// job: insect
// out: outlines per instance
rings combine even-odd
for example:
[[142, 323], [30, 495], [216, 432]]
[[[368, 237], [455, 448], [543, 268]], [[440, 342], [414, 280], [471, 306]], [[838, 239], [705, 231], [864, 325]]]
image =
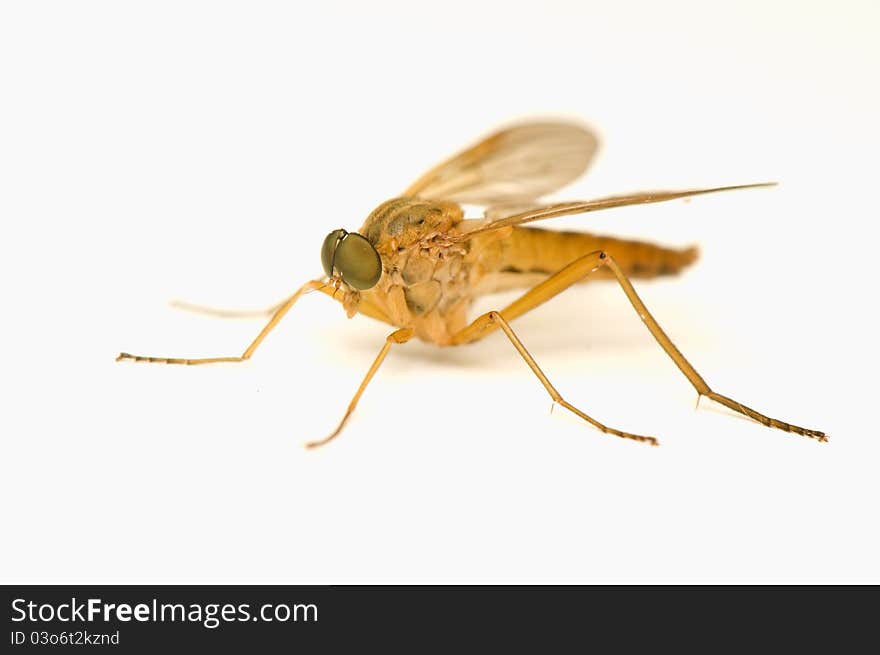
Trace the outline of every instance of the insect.
[[[560, 122], [528, 122], [500, 130], [429, 170], [397, 197], [383, 203], [371, 212], [358, 233], [335, 229], [324, 240], [320, 254], [325, 277], [304, 283], [292, 296], [264, 312], [272, 317], [241, 355], [195, 359], [148, 357], [121, 353], [116, 360], [188, 365], [246, 361], [304, 293], [317, 290], [340, 302], [349, 318], [361, 313], [394, 326], [358, 388], [337, 428], [325, 438], [305, 444], [310, 449], [327, 443], [338, 435], [391, 348], [415, 338], [441, 346], [458, 346], [475, 342], [500, 329], [555, 402], [604, 433], [657, 446], [655, 437], [633, 434], [606, 425], [567, 402], [551, 383], [511, 326], [511, 322], [576, 283], [601, 277], [615, 280], [648, 330], [701, 396], [706, 397], [767, 426], [827, 442], [826, 434], [771, 418], [713, 390], [672, 342], [636, 293], [631, 280], [677, 273], [697, 259], [696, 249], [670, 249], [649, 243], [576, 232], [553, 231], [524, 225], [541, 220], [637, 204], [661, 202], [715, 192], [769, 186], [774, 183], [751, 184], [675, 191], [647, 192], [543, 205], [537, 199], [573, 181], [587, 169], [599, 145], [595, 134], [579, 125]], [[508, 306], [468, 320], [467, 312], [476, 296], [514, 288], [528, 289]], [[466, 218], [461, 203], [487, 207], [481, 218]]]

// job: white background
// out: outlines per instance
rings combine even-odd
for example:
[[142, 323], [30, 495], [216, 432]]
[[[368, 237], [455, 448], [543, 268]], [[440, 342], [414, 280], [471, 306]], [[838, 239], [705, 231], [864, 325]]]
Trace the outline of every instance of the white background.
[[[0, 210], [2, 218], [3, 335], [0, 578], [3, 582], [278, 583], [399, 582], [879, 582], [876, 295], [879, 11], [874, 2], [546, 2], [538, 3], [310, 3], [152, 2], [4, 3], [0, 15]], [[621, 429], [658, 435], [664, 446], [654, 449], [602, 435], [557, 408], [500, 333], [473, 347], [445, 350], [414, 342], [392, 352], [342, 436], [328, 448], [310, 453], [300, 446], [332, 429], [390, 328], [364, 317], [347, 320], [340, 308], [319, 293], [304, 298], [248, 364], [189, 368], [114, 363], [118, 351], [177, 357], [239, 354], [261, 327], [256, 320], [225, 321], [174, 311], [171, 298], [244, 309], [268, 305], [320, 273], [319, 245], [331, 228], [357, 229], [369, 211], [439, 160], [508, 121], [557, 115], [587, 122], [600, 131], [604, 145], [589, 175], [556, 196], [571, 199], [640, 190], [778, 180], [779, 187], [567, 218], [553, 224], [701, 248], [702, 259], [682, 277], [636, 285], [651, 311], [712, 386], [771, 415], [832, 434], [829, 445], [767, 429], [705, 402], [694, 412], [695, 392], [648, 334], [615, 284], [574, 288], [513, 325], [558, 389], [582, 409]], [[476, 308], [501, 307], [507, 296]]]

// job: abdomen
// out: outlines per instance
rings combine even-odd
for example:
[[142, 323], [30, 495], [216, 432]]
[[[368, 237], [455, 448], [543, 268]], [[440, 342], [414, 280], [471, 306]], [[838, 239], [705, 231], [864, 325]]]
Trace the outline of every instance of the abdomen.
[[[485, 275], [479, 285], [478, 292], [483, 293], [533, 285], [567, 265], [576, 259], [594, 251], [603, 250], [611, 254], [626, 274], [633, 278], [649, 278], [677, 273], [697, 259], [697, 248], [672, 249], [641, 241], [619, 239], [580, 232], [553, 231], [539, 228], [515, 227], [509, 236], [486, 245], [486, 253], [481, 262]], [[601, 268], [587, 279], [593, 280], [613, 277], [609, 270]]]

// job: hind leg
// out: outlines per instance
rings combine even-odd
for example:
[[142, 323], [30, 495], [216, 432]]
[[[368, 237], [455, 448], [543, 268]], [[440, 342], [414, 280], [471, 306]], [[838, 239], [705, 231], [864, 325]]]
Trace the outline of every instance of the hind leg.
[[[457, 345], [475, 341], [498, 328], [504, 329], [513, 342], [512, 332], [506, 322], [535, 308], [575, 283], [600, 270], [607, 269], [616, 279], [633, 307], [655, 339], [691, 383], [699, 394], [715, 401], [766, 426], [801, 435], [823, 442], [829, 440], [823, 432], [797, 426], [765, 415], [713, 390], [709, 386], [668, 337], [640, 299], [628, 278], [612, 256], [601, 250], [580, 257], [543, 282], [539, 284], [499, 312], [492, 312], [482, 317], [455, 335], [453, 343]], [[558, 395], [519, 343], [517, 348], [555, 400]], [[589, 417], [581, 416], [604, 431], [614, 433]]]

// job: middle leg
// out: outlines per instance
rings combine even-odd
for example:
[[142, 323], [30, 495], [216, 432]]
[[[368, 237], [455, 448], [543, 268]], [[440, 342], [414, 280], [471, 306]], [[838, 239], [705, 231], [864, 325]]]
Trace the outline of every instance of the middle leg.
[[658, 440], [651, 436], [643, 436], [618, 430], [602, 423], [585, 413], [564, 399], [561, 394], [557, 391], [509, 325], [502, 312], [491, 311], [479, 317], [470, 325], [453, 337], [454, 339], [460, 335], [480, 335], [491, 329], [500, 328], [505, 334], [547, 391], [553, 401], [581, 418], [603, 432], [624, 438], [659, 446]]
[[412, 338], [414, 331], [410, 328], [402, 328], [395, 331], [388, 336], [385, 343], [358, 388], [337, 428], [329, 435], [323, 439], [306, 443], [305, 448], [312, 449], [324, 445], [338, 436], [349, 418], [354, 411], [360, 398], [376, 372], [384, 360], [392, 345], [405, 343]]

